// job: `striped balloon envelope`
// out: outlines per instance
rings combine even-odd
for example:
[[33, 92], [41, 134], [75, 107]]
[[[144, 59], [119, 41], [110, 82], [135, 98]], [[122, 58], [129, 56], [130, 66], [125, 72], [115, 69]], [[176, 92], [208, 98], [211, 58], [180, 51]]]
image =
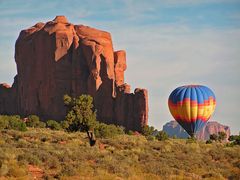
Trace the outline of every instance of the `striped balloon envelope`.
[[168, 105], [171, 113], [174, 118], [186, 131], [190, 136], [194, 136], [206, 123], [209, 120], [215, 109], [216, 103], [216, 99], [214, 94], [212, 90], [205, 86], [199, 85], [185, 85], [187, 86], [182, 86], [175, 89], [170, 95], [168, 101]]

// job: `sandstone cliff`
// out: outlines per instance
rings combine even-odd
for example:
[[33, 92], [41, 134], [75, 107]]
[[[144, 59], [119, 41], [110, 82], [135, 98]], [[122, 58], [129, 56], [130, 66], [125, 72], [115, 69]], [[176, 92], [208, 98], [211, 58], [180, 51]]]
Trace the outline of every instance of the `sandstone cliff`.
[[[225, 132], [227, 136], [226, 140], [229, 138], [230, 134], [230, 128], [227, 126], [221, 124], [215, 121], [209, 121], [204, 128], [203, 128], [196, 134], [197, 138], [197, 139], [204, 140], [208, 140], [211, 134], [218, 134], [218, 132]], [[181, 138], [186, 138], [190, 136], [186, 133], [186, 131], [176, 122], [178, 121], [170, 121], [163, 126], [163, 130], [171, 136], [175, 136]]]
[[142, 125], [148, 123], [148, 99], [147, 90], [143, 89], [136, 89], [134, 93], [130, 93], [130, 86], [124, 83], [124, 72], [127, 68], [126, 63], [126, 53], [122, 50], [114, 52], [110, 33], [82, 25], [73, 25], [63, 16], [57, 16], [54, 20], [46, 23], [39, 23], [27, 29], [22, 30], [16, 42], [15, 49], [15, 59], [17, 66], [17, 74], [13, 86], [0, 85], [0, 114], [18, 114], [25, 116], [32, 114], [38, 115], [44, 119], [51, 119], [62, 120], [66, 112], [62, 98], [65, 93], [74, 96], [78, 96], [82, 94], [89, 94], [94, 97], [94, 102], [97, 113], [98, 119], [107, 123], [113, 123], [125, 126], [128, 129], [135, 130], [139, 130]]

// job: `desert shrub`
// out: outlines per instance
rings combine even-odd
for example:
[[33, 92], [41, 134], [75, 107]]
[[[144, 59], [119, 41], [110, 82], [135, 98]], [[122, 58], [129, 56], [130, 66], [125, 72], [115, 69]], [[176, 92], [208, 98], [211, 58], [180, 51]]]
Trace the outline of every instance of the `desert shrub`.
[[226, 139], [227, 136], [225, 132], [219, 132], [218, 135], [218, 140], [221, 142]]
[[194, 137], [190, 137], [186, 140], [186, 144], [196, 143], [197, 141], [197, 139], [193, 136]]
[[157, 138], [155, 136], [149, 135], [151, 136], [147, 136], [146, 139], [149, 141], [153, 141]]
[[61, 172], [60, 172], [59, 176], [73, 176], [77, 174], [77, 170], [73, 165], [69, 164], [68, 165], [64, 165], [62, 168]]
[[43, 128], [47, 125], [43, 122], [39, 120], [41, 119], [37, 116], [35, 115], [29, 115], [27, 118], [26, 125], [29, 127], [39, 128]]
[[232, 135], [229, 137], [229, 141], [231, 141], [233, 145], [240, 145], [240, 135]]
[[202, 175], [202, 178], [206, 179], [204, 178], [209, 179], [223, 179], [221, 175], [217, 173], [213, 172], [206, 172], [206, 173]]
[[17, 159], [19, 160], [17, 161], [19, 161], [24, 164], [25, 164], [40, 165], [41, 163], [40, 159], [35, 155], [30, 153], [23, 153], [25, 154], [20, 154]]
[[9, 167], [9, 169], [7, 175], [13, 177], [18, 177], [18, 178], [26, 175], [27, 173], [25, 169], [23, 168], [18, 166], [18, 165], [14, 163], [15, 164], [11, 164]]
[[155, 161], [147, 161], [143, 163], [146, 163], [146, 165], [143, 170], [145, 173], [149, 173], [157, 175], [165, 176], [171, 172], [172, 172], [172, 169], [170, 167], [166, 168], [162, 167], [161, 164]]
[[[1, 144], [0, 151], [0, 176], [6, 179], [13, 179], [17, 175], [23, 178], [24, 173], [23, 169], [27, 170], [27, 164], [34, 164], [44, 170], [45, 179], [73, 179], [78, 176], [83, 179], [108, 179], [104, 175], [111, 175], [111, 179], [119, 178], [126, 179], [198, 179], [204, 178], [209, 179], [239, 179], [240, 157], [239, 150], [240, 146], [227, 147], [219, 143], [207, 144], [200, 142], [196, 143], [186, 144], [186, 140], [180, 139], [170, 139], [166, 141], [147, 141], [146, 136], [138, 136], [120, 135], [113, 138], [99, 139], [101, 146], [89, 147], [86, 134], [81, 132], [67, 133], [63, 131], [53, 131], [49, 129], [39, 129], [29, 128], [28, 132], [23, 132], [12, 130], [2, 130], [0, 134], [0, 139], [4, 140], [4, 144]], [[40, 142], [43, 137], [47, 138], [47, 143]], [[10, 168], [12, 167], [17, 168], [18, 172]], [[64, 144], [60, 143], [62, 140], [67, 142]], [[232, 136], [232, 141], [236, 138]]]
[[225, 159], [224, 158], [225, 152], [223, 151], [219, 151], [219, 149], [217, 148], [213, 148], [215, 149], [211, 149], [209, 152], [209, 154], [213, 160], [217, 161]]
[[234, 141], [240, 137], [240, 135], [232, 135], [230, 136], [229, 136], [228, 140], [230, 141]]
[[236, 145], [240, 145], [240, 134], [236, 140], [235, 138], [234, 144]]
[[11, 130], [12, 129], [22, 131], [26, 131], [27, 130], [26, 125], [25, 123], [20, 120], [19, 121], [17, 120], [10, 120], [9, 122]]
[[1, 116], [0, 118], [1, 126], [0, 130], [1, 128], [4, 129], [10, 129], [22, 131], [26, 131], [27, 130], [26, 125], [20, 118], [21, 117], [16, 115], [14, 116]]
[[53, 156], [51, 156], [46, 162], [46, 166], [51, 169], [55, 168], [53, 169], [59, 169], [60, 167], [60, 163], [57, 157]]
[[126, 134], [130, 135], [134, 135], [134, 132], [131, 130], [130, 130], [126, 132], [128, 133]]
[[38, 116], [34, 115], [29, 115], [27, 118], [26, 125], [29, 127], [37, 127], [39, 122], [40, 122], [40, 120]]
[[225, 146], [228, 147], [233, 147], [234, 145], [234, 143], [230, 142], [231, 143], [226, 143]]
[[206, 141], [206, 144], [212, 144], [212, 140], [210, 139]]
[[17, 134], [13, 134], [12, 136], [15, 141], [19, 141], [23, 136], [22, 134], [15, 133]]
[[141, 132], [144, 136], [148, 136], [152, 135], [155, 129], [153, 126], [144, 125], [141, 130]]
[[52, 129], [53, 130], [61, 130], [62, 128], [60, 124], [61, 123], [59, 123], [54, 120], [48, 120], [46, 123], [48, 128]]
[[159, 131], [156, 136], [156, 139], [160, 141], [167, 140], [169, 138], [167, 133], [163, 131]]
[[9, 169], [8, 165], [2, 161], [0, 159], [0, 177], [3, 176], [4, 176], [8, 173]]
[[3, 153], [4, 159], [1, 156], [0, 159], [0, 180], [2, 176], [18, 177], [25, 176], [26, 174], [25, 168], [22, 168], [19, 164], [13, 157], [15, 153], [11, 151], [12, 152]]
[[221, 142], [226, 139], [227, 136], [225, 132], [218, 132], [218, 134], [211, 134], [210, 136], [210, 140], [213, 141], [217, 141]]
[[216, 134], [211, 134], [210, 136], [210, 140], [215, 141], [219, 140], [218, 139], [218, 135]]
[[112, 138], [118, 135], [124, 134], [124, 128], [122, 127], [111, 124], [112, 125], [108, 125], [104, 123], [98, 123], [95, 128], [95, 133], [96, 137], [107, 138]]
[[39, 139], [43, 142], [46, 142], [51, 140], [48, 136], [44, 136]]
[[7, 116], [0, 116], [0, 130], [5, 129], [7, 128], [9, 123], [7, 118], [5, 117]]
[[46, 123], [41, 121], [40, 121], [38, 125], [39, 128], [45, 128], [46, 127]]
[[66, 121], [61, 121], [60, 124], [62, 128], [62, 129], [67, 130], [68, 130], [69, 126], [69, 123]]

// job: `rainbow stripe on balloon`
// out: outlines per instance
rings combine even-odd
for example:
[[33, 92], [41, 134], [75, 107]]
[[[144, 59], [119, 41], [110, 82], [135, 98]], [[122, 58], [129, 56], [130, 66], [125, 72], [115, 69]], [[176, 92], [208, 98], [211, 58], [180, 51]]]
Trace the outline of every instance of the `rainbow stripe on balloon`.
[[189, 85], [185, 86], [182, 86], [177, 88], [170, 94], [168, 102], [169, 108], [172, 115], [177, 122], [187, 131], [189, 135], [195, 134], [198, 131], [204, 126], [211, 116], [215, 109], [216, 103], [216, 99], [214, 94], [208, 87], [200, 85]]

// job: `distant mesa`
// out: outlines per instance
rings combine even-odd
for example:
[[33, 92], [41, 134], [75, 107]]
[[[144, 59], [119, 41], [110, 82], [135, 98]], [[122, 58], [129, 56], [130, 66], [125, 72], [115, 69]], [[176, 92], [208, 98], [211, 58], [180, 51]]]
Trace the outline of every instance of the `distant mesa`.
[[[229, 126], [223, 125], [215, 121], [209, 121], [196, 135], [197, 139], [202, 140], [208, 140], [211, 134], [217, 134], [220, 132], [225, 132], [227, 136], [226, 140], [229, 138], [230, 134], [230, 130]], [[188, 138], [189, 136], [185, 130], [179, 125], [177, 121], [170, 121], [163, 126], [163, 131], [165, 131], [168, 135], [172, 137], [175, 136], [179, 138]]]
[[31, 27], [21, 31], [15, 45], [15, 59], [17, 67], [17, 74], [14, 79], [12, 87], [5, 85], [0, 85], [0, 114], [17, 114], [24, 116], [35, 114], [44, 119], [64, 120], [66, 109], [62, 101], [64, 93], [75, 97], [84, 94], [88, 94], [94, 97], [94, 104], [97, 111], [97, 118], [103, 122], [118, 124], [132, 130], [140, 130], [141, 126], [148, 124], [148, 95], [147, 90], [138, 88], [131, 94], [129, 85], [125, 83], [124, 73], [127, 67], [126, 62], [126, 53], [124, 50], [114, 51], [110, 33], [82, 25], [76, 25], [69, 23], [65, 16], [56, 16], [55, 20], [44, 23], [38, 23]]

